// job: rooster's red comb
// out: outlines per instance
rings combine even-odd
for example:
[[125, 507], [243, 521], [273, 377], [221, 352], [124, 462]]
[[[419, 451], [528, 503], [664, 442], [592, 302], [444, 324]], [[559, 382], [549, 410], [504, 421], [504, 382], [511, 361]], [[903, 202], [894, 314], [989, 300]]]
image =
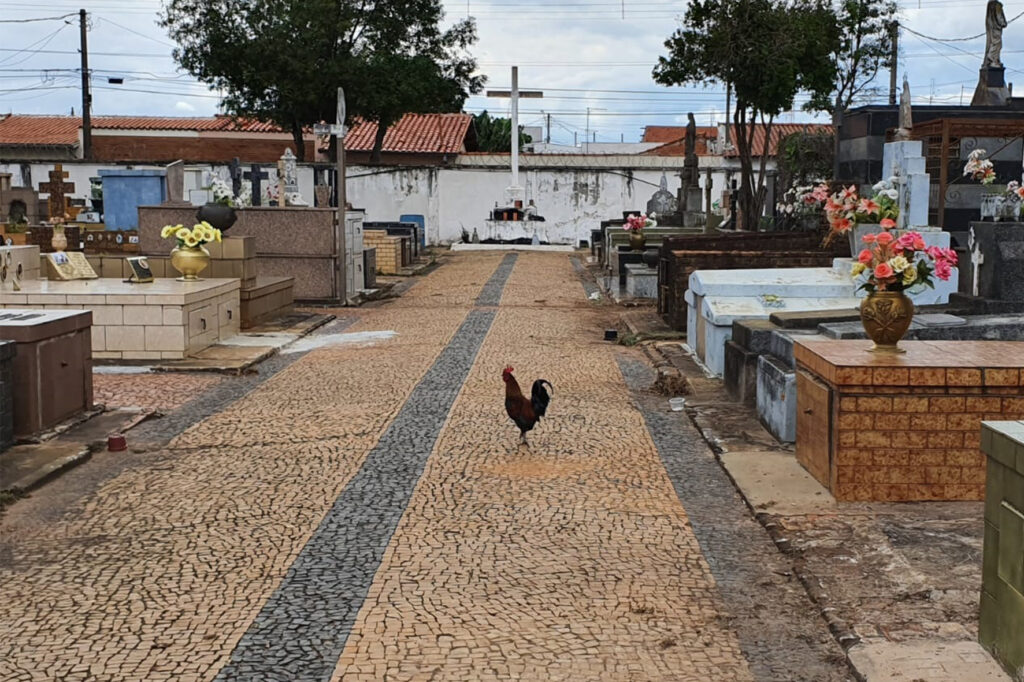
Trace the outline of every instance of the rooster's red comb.
[[503, 374], [510, 374], [515, 370], [510, 366], [506, 366], [504, 370], [503, 369]]

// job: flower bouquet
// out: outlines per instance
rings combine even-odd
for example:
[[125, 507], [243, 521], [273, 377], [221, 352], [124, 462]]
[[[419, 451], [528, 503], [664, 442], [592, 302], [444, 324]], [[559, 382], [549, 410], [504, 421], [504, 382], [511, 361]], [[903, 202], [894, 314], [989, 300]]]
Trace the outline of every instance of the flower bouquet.
[[953, 267], [957, 266], [957, 254], [949, 248], [927, 247], [922, 236], [918, 232], [909, 231], [897, 237], [887, 231], [866, 235], [863, 239], [868, 246], [860, 252], [852, 271], [853, 277], [860, 282], [859, 289], [869, 292], [860, 307], [861, 320], [869, 337], [874, 341], [873, 352], [903, 353], [897, 345], [911, 325], [914, 308], [913, 303], [904, 292], [916, 286], [934, 287], [933, 277], [946, 281], [950, 279]]
[[[825, 215], [830, 227], [830, 232], [825, 243], [829, 243], [840, 234], [851, 233], [858, 224], [877, 224], [888, 230], [895, 227], [899, 212], [898, 199], [899, 193], [896, 187], [896, 178], [893, 177], [875, 184], [872, 188], [874, 194], [870, 197], [860, 197], [856, 187], [852, 185], [828, 196], [824, 203]], [[827, 190], [827, 185], [820, 185], [816, 191]], [[851, 251], [857, 246], [851, 243]]]
[[171, 265], [182, 274], [180, 281], [195, 281], [199, 279], [197, 275], [209, 265], [210, 255], [203, 245], [213, 242], [222, 242], [222, 233], [205, 221], [195, 225], [190, 229], [180, 225], [166, 225], [161, 232], [161, 237], [166, 239], [171, 238], [175, 239], [176, 246], [171, 253]]
[[990, 160], [983, 158], [987, 151], [979, 148], [972, 151], [969, 155], [963, 171], [963, 176], [969, 176], [972, 180], [977, 181], [984, 185], [988, 185], [995, 181], [995, 173], [993, 164]]
[[639, 251], [643, 250], [646, 243], [646, 238], [642, 230], [647, 227], [655, 227], [657, 224], [654, 219], [655, 215], [653, 212], [650, 217], [643, 214], [637, 215], [631, 214], [627, 217], [623, 229], [629, 232], [629, 240], [631, 249]]

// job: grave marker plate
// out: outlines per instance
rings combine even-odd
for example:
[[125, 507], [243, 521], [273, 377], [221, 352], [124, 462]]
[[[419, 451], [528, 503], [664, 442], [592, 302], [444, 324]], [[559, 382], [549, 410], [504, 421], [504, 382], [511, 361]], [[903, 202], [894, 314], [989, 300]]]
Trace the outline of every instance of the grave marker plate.
[[64, 281], [87, 279], [99, 279], [97, 275], [88, 261], [84, 253], [78, 252], [59, 252], [46, 254], [49, 274], [57, 279]]

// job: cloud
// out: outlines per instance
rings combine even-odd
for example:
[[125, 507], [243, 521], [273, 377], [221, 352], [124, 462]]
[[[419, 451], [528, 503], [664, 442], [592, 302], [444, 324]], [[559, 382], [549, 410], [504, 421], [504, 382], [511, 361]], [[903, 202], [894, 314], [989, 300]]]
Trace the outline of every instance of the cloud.
[[196, 107], [187, 102], [183, 101], [178, 101], [173, 108], [177, 111], [192, 113], [196, 111]]

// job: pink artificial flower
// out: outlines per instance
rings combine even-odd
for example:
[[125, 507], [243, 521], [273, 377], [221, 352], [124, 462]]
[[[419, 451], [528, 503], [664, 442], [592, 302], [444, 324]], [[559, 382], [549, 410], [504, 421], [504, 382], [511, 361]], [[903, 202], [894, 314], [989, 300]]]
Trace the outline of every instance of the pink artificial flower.
[[848, 218], [844, 217], [836, 219], [832, 224], [832, 229], [839, 232], [846, 232], [852, 229], [854, 223]]
[[865, 234], [862, 239], [865, 243], [875, 243], [877, 239], [877, 235], [873, 234]]
[[949, 261], [945, 260], [937, 260], [935, 263], [934, 272], [937, 277], [943, 281], [947, 281], [950, 279], [952, 272], [952, 267]]
[[868, 249], [864, 249], [859, 253], [858, 258], [859, 262], [866, 265], [870, 264], [873, 260], [873, 256], [872, 252]]
[[858, 208], [858, 212], [866, 214], [873, 214], [878, 212], [880, 208], [879, 204], [868, 198], [864, 198], [859, 201]]
[[886, 261], [876, 266], [874, 270], [874, 276], [878, 279], [886, 279], [892, 277], [894, 273], [893, 269]]
[[855, 200], [857, 195], [856, 188], [853, 184], [847, 188], [844, 188], [840, 193], [843, 200], [853, 199]]
[[894, 239], [891, 233], [887, 232], [883, 232], [876, 235], [876, 242], [881, 245], [886, 245], [891, 243]]
[[946, 248], [942, 250], [944, 258], [950, 265], [955, 266], [958, 264], [958, 254], [952, 249]]
[[886, 218], [880, 221], [880, 226], [885, 229], [890, 229], [896, 227], [896, 222], [890, 218]]

